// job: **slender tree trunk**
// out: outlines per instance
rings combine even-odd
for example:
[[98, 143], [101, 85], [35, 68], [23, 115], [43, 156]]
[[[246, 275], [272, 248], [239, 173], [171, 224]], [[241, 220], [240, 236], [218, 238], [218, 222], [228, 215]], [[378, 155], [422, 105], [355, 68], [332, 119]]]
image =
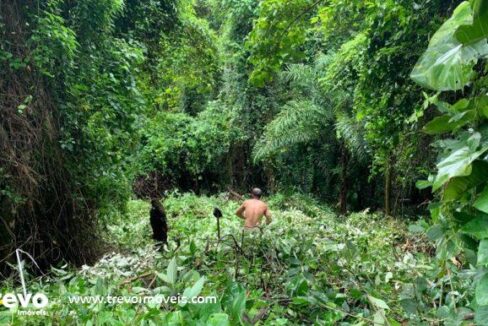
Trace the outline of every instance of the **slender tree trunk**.
[[375, 199], [377, 198], [376, 193], [377, 181], [375, 177], [373, 178], [372, 178], [368, 192], [369, 195], [368, 198], [367, 204], [371, 209], [373, 211], [377, 209], [377, 203]]
[[392, 173], [391, 168], [391, 164], [390, 160], [387, 160], [386, 164], [385, 173], [385, 177], [384, 198], [384, 204], [385, 214], [387, 215], [391, 215], [391, 206], [390, 202], [391, 194], [391, 177]]
[[[363, 182], [359, 180], [357, 181], [358, 185], [359, 186], [355, 189], [359, 189], [356, 191], [357, 197], [357, 208], [362, 209], [366, 208], [367, 206], [367, 200], [368, 196], [366, 195], [368, 190], [370, 192], [370, 188], [368, 182]], [[362, 166], [360, 170], [363, 175], [368, 175], [368, 171], [369, 172], [366, 168], [363, 167]]]
[[233, 188], [234, 186], [234, 177], [233, 179], [234, 172], [233, 165], [235, 152], [234, 151], [234, 147], [235, 145], [234, 144], [230, 146], [230, 149], [228, 157], [226, 158], [227, 172], [227, 186]]
[[273, 171], [274, 170], [270, 167], [266, 167], [268, 166], [264, 165], [263, 170], [264, 170], [267, 181], [269, 191], [274, 192], [275, 192], [276, 189], [275, 184], [275, 179]]
[[348, 190], [347, 177], [348, 159], [347, 150], [344, 144], [341, 147], [341, 187], [339, 197], [339, 205], [340, 213], [342, 214], [346, 214], [347, 212], [347, 194]]

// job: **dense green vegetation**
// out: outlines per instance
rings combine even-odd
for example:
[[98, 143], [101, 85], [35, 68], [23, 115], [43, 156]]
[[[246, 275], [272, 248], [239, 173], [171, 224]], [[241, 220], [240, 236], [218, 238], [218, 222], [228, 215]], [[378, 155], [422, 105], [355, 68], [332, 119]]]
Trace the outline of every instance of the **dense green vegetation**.
[[[98, 306], [95, 314], [86, 307], [59, 303], [48, 307], [54, 324], [64, 321], [104, 323], [152, 321], [194, 324], [253, 324], [252, 319], [270, 324], [398, 323], [449, 324], [488, 324], [488, 64], [488, 0], [422, 0], [328, 0], [13, 0], [0, 2], [0, 252], [2, 289], [18, 288], [15, 249], [29, 253], [39, 265], [27, 263], [26, 268], [33, 276], [41, 270], [50, 274], [30, 283], [62, 301], [69, 294], [183, 291], [204, 276], [203, 294], [217, 293], [220, 301], [207, 312], [201, 307]], [[237, 203], [211, 195], [245, 193], [254, 185], [264, 189], [278, 215], [262, 241], [255, 242], [257, 257], [236, 251], [231, 242], [215, 244], [214, 221], [209, 216], [214, 205], [225, 207], [224, 232], [239, 237], [238, 222], [231, 214]], [[149, 240], [146, 199], [162, 198], [171, 218], [170, 248], [159, 254]], [[168, 283], [163, 271], [177, 268], [180, 280]], [[1, 311], [6, 321], [24, 322], [23, 318]], [[127, 259], [145, 270], [122, 266]], [[121, 253], [102, 256], [112, 250]], [[95, 266], [76, 270], [86, 264]]]
[[[273, 325], [298, 324], [319, 324], [328, 325], [338, 322], [345, 324], [368, 325], [373, 323], [399, 325], [401, 321], [424, 322], [461, 321], [468, 311], [460, 308], [456, 313], [449, 311], [446, 304], [438, 301], [444, 287], [455, 286], [460, 293], [447, 296], [448, 304], [466, 305], [470, 282], [455, 275], [450, 278], [435, 279], [440, 271], [433, 263], [430, 253], [433, 249], [422, 232], [422, 223], [412, 225], [409, 232], [405, 223], [400, 220], [363, 212], [351, 214], [346, 221], [336, 216], [331, 210], [304, 196], [287, 197], [278, 195], [268, 199], [276, 219], [256, 242], [243, 242], [242, 252], [237, 249], [230, 235], [235, 236], [241, 246], [240, 222], [232, 216], [239, 203], [227, 200], [226, 193], [216, 197], [201, 197], [186, 194], [181, 196], [170, 196], [165, 202], [172, 227], [170, 237], [179, 239], [179, 245], [172, 243], [169, 252], [157, 252], [149, 238], [150, 230], [147, 221], [148, 204], [141, 201], [130, 201], [127, 213], [106, 227], [114, 242], [126, 249], [121, 253], [109, 253], [92, 267], [85, 266], [78, 272], [66, 267], [53, 269], [48, 276], [29, 282], [31, 290], [49, 293], [53, 301], [49, 309], [50, 317], [36, 317], [38, 321], [49, 320], [55, 324], [62, 322], [99, 325], [153, 324], [186, 325], [224, 325], [249, 324], [253, 321]], [[82, 305], [69, 302], [69, 298], [80, 295], [117, 296], [182, 294], [197, 283], [202, 277], [205, 281], [196, 295], [215, 295], [218, 299], [217, 304], [163, 304], [162, 310], [156, 305], [147, 305], [95, 303]], [[222, 234], [227, 237], [218, 244], [215, 219], [210, 213], [215, 205], [223, 208]], [[33, 318], [4, 315], [3, 320], [20, 325]], [[176, 268], [177, 275], [174, 282], [167, 281], [172, 268]]]

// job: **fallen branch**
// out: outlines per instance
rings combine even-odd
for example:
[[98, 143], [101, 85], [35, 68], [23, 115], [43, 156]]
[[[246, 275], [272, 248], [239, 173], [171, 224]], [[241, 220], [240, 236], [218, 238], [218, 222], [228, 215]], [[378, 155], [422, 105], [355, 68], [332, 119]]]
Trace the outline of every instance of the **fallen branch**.
[[231, 199], [235, 199], [240, 200], [244, 199], [244, 196], [234, 191], [230, 188], [228, 188], [228, 192], [231, 198]]
[[139, 279], [152, 275], [154, 272], [155, 271], [150, 271], [133, 277], [128, 278], [123, 281], [119, 284], [119, 286], [127, 284]]

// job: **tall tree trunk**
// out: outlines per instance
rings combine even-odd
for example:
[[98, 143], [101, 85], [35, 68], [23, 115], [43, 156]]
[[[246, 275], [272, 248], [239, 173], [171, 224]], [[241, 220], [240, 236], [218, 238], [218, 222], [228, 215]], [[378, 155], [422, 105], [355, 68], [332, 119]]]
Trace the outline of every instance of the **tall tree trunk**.
[[348, 155], [347, 150], [344, 144], [342, 144], [341, 149], [341, 187], [339, 197], [339, 205], [340, 213], [342, 214], [346, 214], [347, 212], [347, 196], [348, 190], [347, 177], [348, 159]]

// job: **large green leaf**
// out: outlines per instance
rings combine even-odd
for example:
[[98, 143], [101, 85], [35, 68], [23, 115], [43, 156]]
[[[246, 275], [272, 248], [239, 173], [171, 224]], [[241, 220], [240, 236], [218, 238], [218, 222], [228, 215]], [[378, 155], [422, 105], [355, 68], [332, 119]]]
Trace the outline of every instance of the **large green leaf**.
[[432, 186], [432, 181], [426, 180], [418, 180], [416, 183], [416, 187], [419, 189], [425, 189]]
[[476, 300], [478, 305], [488, 305], [488, 273], [486, 273], [479, 281], [476, 287], [475, 294]]
[[443, 184], [453, 177], [466, 176], [470, 175], [472, 171], [472, 167], [471, 163], [483, 154], [488, 148], [485, 144], [479, 151], [473, 151], [473, 147], [468, 144], [467, 145], [456, 150], [452, 151], [450, 155], [437, 164], [438, 169], [438, 173], [434, 181], [433, 186], [433, 192], [440, 188]]
[[470, 100], [464, 98], [459, 100], [456, 103], [452, 104], [447, 103], [442, 101], [438, 101], [435, 103], [441, 111], [442, 112], [441, 108], [442, 109], [444, 109], [449, 112], [453, 113], [457, 113], [465, 111], [470, 107]]
[[476, 238], [481, 240], [482, 239], [488, 238], [488, 215], [480, 213], [477, 217], [468, 222], [461, 230], [461, 232], [468, 234]]
[[484, 39], [488, 37], [488, 1], [484, 0], [473, 0], [473, 19], [472, 24], [468, 25], [463, 25], [458, 28], [455, 33], [455, 36], [458, 41], [466, 45], [472, 44]]
[[370, 302], [375, 308], [384, 309], [390, 309], [386, 302], [378, 298], [376, 298], [372, 296], [368, 295], [367, 297]]
[[465, 1], [456, 8], [451, 18], [446, 21], [433, 36], [428, 47], [415, 66], [411, 74], [411, 78], [416, 82], [421, 85], [428, 88], [440, 91], [455, 90], [459, 90], [469, 83], [474, 75], [473, 68], [479, 58], [488, 54], [488, 45], [485, 38], [475, 43], [464, 45], [454, 37], [454, 33], [461, 25], [471, 25], [473, 21], [471, 5]]
[[483, 212], [488, 213], [488, 187], [485, 187], [483, 191], [480, 193], [475, 202], [473, 205], [474, 207]]
[[433, 104], [435, 104], [438, 110], [442, 113], [449, 113], [454, 114], [468, 110], [470, 107], [471, 102], [469, 99], [465, 99], [465, 98], [459, 100], [453, 104], [447, 103], [449, 102], [442, 101], [438, 99], [438, 95], [441, 93], [437, 93], [437, 96], [434, 96], [430, 98], [428, 98], [428, 103]]
[[243, 291], [238, 291], [240, 292], [236, 293], [231, 304], [230, 311], [231, 311], [231, 315], [235, 321], [239, 321], [245, 309], [246, 301], [245, 292]]
[[423, 129], [425, 133], [433, 135], [434, 134], [439, 134], [447, 132], [452, 130], [451, 126], [449, 123], [450, 117], [447, 115], [441, 115], [443, 116], [436, 117], [426, 124]]
[[475, 160], [472, 165], [472, 172], [467, 176], [459, 177], [455, 177], [450, 180], [449, 181], [444, 190], [442, 200], [447, 202], [448, 201], [453, 201], [458, 199], [470, 189], [488, 180], [488, 162], [479, 160]]
[[484, 306], [477, 306], [475, 309], [475, 317], [474, 322], [475, 320], [476, 325], [484, 325], [488, 319], [488, 305]]
[[436, 224], [429, 228], [428, 232], [427, 230], [427, 235], [430, 240], [433, 241], [437, 240], [443, 237], [445, 233], [445, 229], [442, 225], [438, 224]]
[[452, 116], [448, 115], [443, 115], [435, 118], [425, 125], [423, 129], [427, 134], [441, 134], [446, 132], [450, 132], [474, 120], [476, 116], [476, 110], [469, 110], [467, 111], [459, 112]]
[[[185, 297], [189, 300], [194, 297], [198, 296], [202, 290], [205, 281], [205, 277], [203, 275], [193, 286], [185, 289], [183, 295]], [[184, 305], [183, 303], [180, 305]]]
[[470, 101], [467, 99], [464, 98], [459, 100], [458, 101], [449, 107], [449, 111], [454, 112], [462, 112], [467, 110], [470, 106]]
[[474, 100], [474, 106], [478, 113], [482, 116], [486, 118], [488, 118], [488, 97], [487, 95], [483, 95], [483, 96], [476, 97]]
[[477, 259], [477, 264], [480, 266], [488, 265], [488, 239], [483, 239], [480, 243], [478, 248]]

